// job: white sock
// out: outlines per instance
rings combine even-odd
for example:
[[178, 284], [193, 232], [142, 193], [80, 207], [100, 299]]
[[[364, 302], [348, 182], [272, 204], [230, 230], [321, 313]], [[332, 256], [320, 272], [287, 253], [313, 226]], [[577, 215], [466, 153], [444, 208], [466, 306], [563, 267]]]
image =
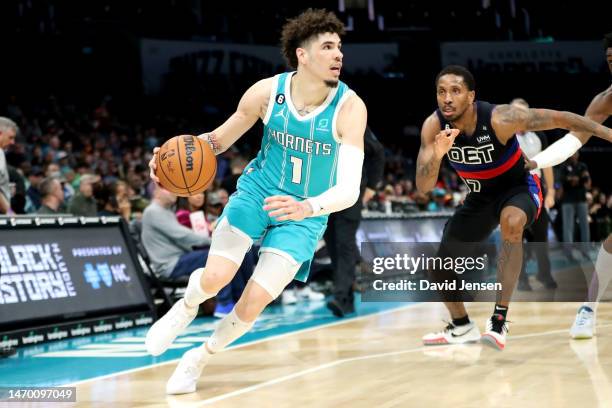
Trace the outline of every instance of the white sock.
[[595, 302], [585, 302], [584, 305], [589, 307], [595, 311], [597, 307], [597, 303], [600, 301], [612, 279], [612, 254], [607, 252], [602, 245], [598, 253], [595, 265], [595, 271], [589, 290], [589, 299], [595, 299]]
[[211, 336], [206, 342], [206, 346], [210, 352], [215, 353], [221, 351], [232, 342], [243, 335], [250, 330], [254, 323], [255, 322], [243, 322], [237, 315], [234, 308], [229, 314], [222, 319]]
[[193, 271], [191, 275], [184, 295], [184, 299], [185, 305], [189, 308], [193, 308], [198, 306], [205, 301], [215, 296], [217, 294], [210, 294], [205, 292], [201, 286], [201, 278], [205, 268], [200, 268]]

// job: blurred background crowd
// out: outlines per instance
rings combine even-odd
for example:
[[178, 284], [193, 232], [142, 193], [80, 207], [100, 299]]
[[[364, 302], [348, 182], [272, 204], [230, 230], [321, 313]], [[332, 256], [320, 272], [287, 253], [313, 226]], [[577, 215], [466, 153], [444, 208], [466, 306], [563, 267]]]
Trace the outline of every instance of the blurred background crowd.
[[[217, 127], [233, 110], [247, 86], [266, 75], [284, 70], [282, 65], [263, 72], [258, 66], [227, 73], [201, 69], [193, 78], [171, 68], [157, 93], [146, 92], [145, 75], [149, 67], [141, 61], [141, 38], [170, 40], [277, 45], [280, 28], [287, 17], [298, 14], [304, 7], [290, 2], [242, 3], [187, 0], [135, 1], [99, 0], [70, 4], [55, 0], [5, 2], [1, 30], [5, 58], [0, 114], [13, 120], [20, 127], [14, 143], [4, 147], [11, 191], [10, 214], [67, 213], [83, 216], [118, 215], [128, 221], [139, 220], [155, 195], [147, 164], [155, 147], [177, 134], [199, 134]], [[450, 211], [461, 203], [467, 192], [464, 182], [445, 163], [437, 187], [427, 195], [417, 193], [415, 186], [415, 163], [420, 143], [420, 125], [435, 108], [434, 77], [441, 67], [441, 44], [447, 41], [529, 41], [535, 43], [562, 41], [599, 41], [610, 28], [607, 13], [595, 13], [579, 1], [473, 0], [458, 2], [442, 0], [434, 7], [424, 1], [390, 2], [369, 0], [309, 1], [310, 7], [324, 7], [337, 13], [348, 27], [345, 43], [396, 44], [399, 51], [380, 71], [348, 70], [341, 77], [364, 98], [369, 110], [369, 125], [385, 147], [385, 178], [365, 208], [366, 212], [391, 214]], [[594, 72], [579, 64], [566, 69], [519, 69], [501, 72], [492, 65], [470, 65], [477, 79], [477, 97], [495, 103], [508, 103], [515, 97], [524, 97], [531, 105], [583, 113], [591, 98], [609, 85], [610, 79], [602, 50], [600, 67]], [[584, 202], [588, 212], [588, 226], [591, 241], [604, 239], [611, 230], [612, 194], [605, 158], [611, 151], [607, 144], [592, 140], [578, 159], [586, 170], [577, 177], [566, 170], [571, 161], [555, 169], [555, 207], [550, 211], [558, 238], [562, 240], [561, 207], [567, 200]], [[258, 124], [228, 151], [219, 157], [215, 183], [204, 195], [178, 201], [174, 209], [183, 225], [190, 226], [189, 212], [203, 211], [209, 232], [235, 188], [237, 178], [259, 148], [262, 128]], [[553, 130], [548, 136], [552, 142], [565, 132]], [[587, 22], [578, 30], [572, 29], [576, 18]], [[581, 190], [578, 198], [567, 191]], [[353, 56], [346, 53], [347, 67]]]
[[[154, 148], [176, 133], [164, 125], [161, 130], [157, 124], [124, 123], [113, 112], [112, 97], [107, 97], [99, 104], [88, 109], [51, 97], [35, 105], [22, 104], [17, 97], [11, 96], [2, 109], [21, 127], [14, 144], [5, 149], [9, 172], [11, 190], [11, 211], [16, 214], [30, 214], [40, 212], [70, 213], [81, 216], [120, 215], [127, 220], [139, 219], [151, 199], [153, 190], [147, 164]], [[464, 183], [448, 165], [443, 167], [438, 185], [431, 193], [424, 195], [416, 191], [414, 180], [416, 150], [406, 150], [397, 147], [396, 142], [386, 145], [388, 138], [383, 128], [375, 132], [386, 146], [385, 153], [386, 162], [384, 179], [365, 211], [388, 213], [410, 213], [424, 211], [450, 211], [461, 203], [467, 192]], [[239, 144], [218, 158], [218, 170], [214, 185], [199, 200], [198, 210], [205, 211], [207, 220], [212, 223], [235, 190], [236, 180], [255, 153], [257, 145]], [[589, 178], [579, 181], [587, 189], [583, 200], [588, 204], [589, 226], [593, 240], [601, 239], [609, 233], [612, 208], [612, 195]], [[564, 164], [556, 169], [556, 207], [560, 208], [565, 198], [564, 189], [571, 188], [563, 174]], [[55, 189], [50, 179], [54, 179], [61, 188]], [[181, 199], [180, 205], [187, 209]]]

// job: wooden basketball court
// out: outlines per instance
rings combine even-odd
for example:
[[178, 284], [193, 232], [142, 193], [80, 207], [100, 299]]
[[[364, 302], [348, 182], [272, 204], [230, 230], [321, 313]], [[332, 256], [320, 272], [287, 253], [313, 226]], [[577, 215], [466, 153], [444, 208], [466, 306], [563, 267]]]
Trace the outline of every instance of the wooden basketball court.
[[[509, 311], [510, 329], [506, 350], [500, 352], [479, 344], [455, 346], [422, 346], [420, 339], [425, 332], [442, 328], [446, 312], [442, 304], [426, 303], [296, 332], [231, 349], [214, 357], [204, 371], [195, 394], [176, 396], [165, 396], [165, 384], [177, 363], [172, 362], [110, 377], [77, 384], [78, 406], [195, 407], [199, 406], [232, 407], [431, 407], [435, 406], [462, 407], [612, 407], [612, 306], [607, 303], [600, 304], [596, 339], [571, 341], [568, 332], [579, 303], [513, 303]], [[489, 303], [473, 303], [468, 309], [482, 331], [493, 306]]]

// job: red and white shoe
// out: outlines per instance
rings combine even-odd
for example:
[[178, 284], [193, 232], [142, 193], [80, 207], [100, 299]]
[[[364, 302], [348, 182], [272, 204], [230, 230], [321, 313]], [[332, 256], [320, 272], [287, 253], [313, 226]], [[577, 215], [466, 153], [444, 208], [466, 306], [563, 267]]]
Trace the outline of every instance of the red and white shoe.
[[485, 333], [481, 336], [481, 342], [484, 344], [501, 351], [505, 348], [506, 338], [508, 331], [505, 318], [500, 314], [493, 314], [491, 318], [487, 320]]
[[424, 345], [437, 345], [460, 344], [476, 342], [481, 338], [480, 332], [476, 324], [472, 322], [465, 325], [456, 326], [450, 321], [447, 326], [441, 331], [427, 334], [422, 338]]

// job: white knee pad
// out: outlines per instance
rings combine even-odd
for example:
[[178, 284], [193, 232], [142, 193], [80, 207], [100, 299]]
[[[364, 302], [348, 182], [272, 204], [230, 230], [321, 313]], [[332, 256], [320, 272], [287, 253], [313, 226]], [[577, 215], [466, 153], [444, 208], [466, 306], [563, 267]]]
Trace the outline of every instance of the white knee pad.
[[262, 252], [251, 278], [254, 281], [267, 291], [273, 299], [277, 298], [288, 284], [292, 281], [300, 268], [301, 264], [275, 253], [269, 252]]
[[246, 253], [250, 248], [253, 242], [251, 238], [242, 231], [230, 225], [228, 220], [225, 216], [216, 227], [212, 235], [212, 241], [209, 252], [209, 255], [217, 255], [228, 259], [240, 266]]

